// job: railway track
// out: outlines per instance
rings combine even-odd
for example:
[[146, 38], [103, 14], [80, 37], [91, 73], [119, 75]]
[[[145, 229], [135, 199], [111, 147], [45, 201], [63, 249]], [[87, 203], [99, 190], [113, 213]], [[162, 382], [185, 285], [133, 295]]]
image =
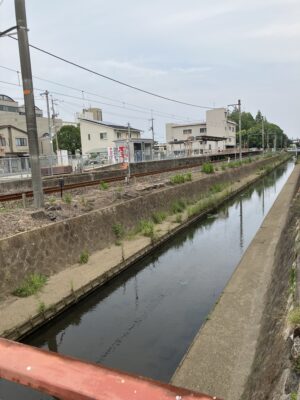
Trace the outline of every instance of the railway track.
[[[63, 191], [98, 185], [102, 182], [108, 183], [117, 182], [123, 181], [127, 175], [126, 170], [120, 170], [118, 175], [114, 177], [104, 178], [91, 181], [87, 181], [76, 183], [64, 185]], [[161, 174], [167, 172], [171, 172], [185, 169], [189, 169], [201, 166], [206, 160], [204, 160], [199, 163], [192, 165], [174, 167], [161, 170], [157, 170], [141, 173], [135, 173], [130, 175], [130, 178], [148, 176]], [[24, 195], [27, 199], [33, 197], [33, 191], [24, 191], [20, 192], [5, 194], [0, 194], [0, 202], [5, 202], [10, 201], [21, 200]], [[61, 191], [61, 187], [59, 185], [57, 186], [44, 188], [44, 194], [57, 193]], [[216, 163], [222, 161], [217, 159], [218, 160], [210, 160], [211, 163]], [[227, 155], [233, 158], [233, 155]], [[62, 178], [64, 176], [59, 176]]]
[[[63, 187], [63, 191], [68, 190], [78, 189], [80, 188], [98, 185], [102, 182], [108, 183], [124, 181], [125, 177], [128, 175], [125, 171], [122, 175], [122, 172], [119, 176], [94, 180], [71, 184], [66, 185]], [[137, 178], [145, 176], [157, 175], [162, 173], [175, 171], [177, 170], [188, 169], [203, 165], [201, 163], [191, 166], [183, 166], [148, 172], [131, 174], [130, 177], [132, 178], [136, 177]], [[0, 195], [0, 202], [13, 201], [22, 199], [23, 195], [27, 198], [33, 197], [33, 191], [22, 191], [22, 192], [3, 194]], [[60, 192], [61, 190], [60, 186], [44, 188], [44, 194], [48, 194]]]

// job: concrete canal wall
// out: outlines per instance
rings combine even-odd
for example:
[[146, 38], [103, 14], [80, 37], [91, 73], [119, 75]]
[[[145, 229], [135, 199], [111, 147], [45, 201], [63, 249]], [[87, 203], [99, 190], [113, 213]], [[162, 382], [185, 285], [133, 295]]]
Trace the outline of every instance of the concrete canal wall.
[[39, 272], [49, 276], [62, 270], [78, 261], [81, 253], [85, 250], [90, 254], [94, 252], [105, 248], [115, 242], [116, 238], [112, 228], [114, 224], [121, 224], [128, 230], [134, 228], [141, 220], [149, 218], [156, 211], [168, 211], [173, 203], [179, 199], [190, 201], [196, 201], [202, 193], [206, 193], [213, 184], [238, 181], [262, 167], [280, 160], [280, 156], [269, 159], [264, 159], [257, 162], [245, 165], [241, 168], [228, 170], [222, 173], [210, 175], [205, 178], [166, 188], [122, 203], [117, 205], [90, 212], [86, 214], [22, 233], [0, 240], [0, 299], [16, 288], [28, 273]]
[[300, 214], [294, 212], [293, 199], [299, 187], [300, 166], [297, 165], [244, 255], [210, 316], [195, 338], [172, 379], [173, 384], [205, 393], [212, 393], [218, 397], [233, 400], [289, 399], [290, 395], [286, 377], [284, 382], [282, 374], [286, 366], [289, 355], [286, 351], [287, 341], [284, 337], [286, 327], [287, 303], [289, 292], [289, 275], [295, 256], [295, 216]]

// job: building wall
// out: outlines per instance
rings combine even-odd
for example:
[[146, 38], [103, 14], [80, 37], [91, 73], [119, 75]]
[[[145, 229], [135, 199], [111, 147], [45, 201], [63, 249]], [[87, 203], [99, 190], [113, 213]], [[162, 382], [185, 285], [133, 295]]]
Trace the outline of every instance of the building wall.
[[178, 140], [187, 140], [189, 136], [193, 136], [195, 138], [206, 133], [206, 131], [202, 131], [206, 129], [206, 124], [204, 123], [200, 123], [198, 124], [186, 125], [166, 124], [166, 138], [167, 142], [173, 141], [177, 139]]
[[[98, 124], [92, 121], [80, 120], [80, 128], [82, 148], [82, 154], [86, 154], [94, 151], [97, 149], [107, 149], [107, 147], [115, 147], [115, 140], [120, 139], [126, 139], [128, 135], [127, 131], [115, 129], [104, 125]], [[140, 132], [131, 131], [131, 138], [133, 139], [140, 138]], [[101, 139], [101, 133], [104, 136]]]
[[4, 128], [0, 130], [0, 134], [4, 139], [5, 137], [6, 146], [3, 146], [4, 148], [5, 155], [20, 154], [22, 153], [27, 154], [29, 153], [28, 140], [28, 136], [27, 134], [15, 129], [12, 127], [7, 127], [9, 128]]
[[[81, 143], [82, 145], [82, 154], [86, 154], [97, 149], [105, 149], [108, 147], [114, 147], [114, 142], [113, 142], [116, 138], [114, 129], [112, 128], [91, 122], [82, 120], [80, 120]], [[100, 133], [106, 135], [106, 139], [100, 139]]]
[[[51, 155], [50, 148], [50, 140], [44, 139], [41, 138], [46, 132], [47, 134], [49, 129], [48, 126], [48, 118], [42, 117], [36, 117], [37, 124], [37, 128], [39, 140], [39, 149], [41, 155]], [[27, 132], [26, 120], [25, 115], [19, 115], [18, 113], [10, 112], [4, 112], [0, 110], [0, 125], [12, 125]], [[62, 119], [55, 119], [56, 132], [60, 129], [62, 125]], [[41, 142], [43, 141], [43, 145]]]

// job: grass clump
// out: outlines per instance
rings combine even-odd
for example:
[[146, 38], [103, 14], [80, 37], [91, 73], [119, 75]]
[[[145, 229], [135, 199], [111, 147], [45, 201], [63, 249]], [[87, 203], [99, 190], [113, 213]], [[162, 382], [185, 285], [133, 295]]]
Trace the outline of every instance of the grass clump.
[[57, 199], [55, 198], [57, 197], [52, 196], [50, 197], [49, 197], [48, 201], [50, 205], [54, 205], [55, 204]]
[[99, 188], [101, 190], [107, 190], [109, 187], [108, 183], [107, 183], [103, 181], [101, 183], [100, 181]]
[[184, 175], [180, 174], [177, 174], [175, 175], [170, 178], [170, 183], [174, 185], [175, 184], [180, 184], [185, 182], [185, 180]]
[[172, 204], [171, 209], [172, 213], [175, 214], [182, 212], [186, 207], [186, 203], [182, 200], [178, 200], [176, 201]]
[[192, 181], [192, 174], [193, 173], [189, 172], [184, 175], [185, 177], [185, 181]]
[[36, 293], [41, 290], [41, 289], [45, 284], [47, 280], [47, 277], [41, 274], [37, 273], [33, 273], [33, 274], [28, 275], [23, 281], [21, 285], [13, 292], [13, 294], [19, 297], [27, 297], [32, 295]]
[[181, 214], [177, 214], [175, 220], [176, 223], [181, 223], [182, 221], [182, 215]]
[[224, 172], [227, 168], [227, 163], [226, 165], [225, 163], [221, 165], [222, 172], [223, 170]]
[[113, 233], [115, 234], [115, 235], [117, 239], [117, 240], [121, 240], [125, 235], [125, 229], [123, 225], [119, 223], [117, 223], [112, 226]]
[[79, 260], [80, 264], [86, 264], [88, 262], [89, 258], [89, 254], [87, 250], [85, 250], [80, 254], [80, 258]]
[[166, 218], [167, 217], [167, 213], [162, 211], [158, 211], [154, 213], [153, 212], [152, 219], [155, 224], [159, 224], [163, 222]]
[[44, 302], [40, 302], [38, 308], [38, 313], [44, 313], [46, 310], [46, 306]]
[[300, 323], [300, 307], [297, 307], [290, 311], [288, 318], [290, 322], [294, 325], [299, 325]]
[[296, 280], [297, 274], [296, 267], [297, 266], [293, 265], [290, 271], [289, 284], [289, 290], [291, 295], [292, 293], [293, 298], [294, 298], [296, 290]]
[[209, 190], [210, 192], [210, 193], [214, 194], [222, 191], [224, 187], [224, 185], [216, 183], [217, 184], [212, 185]]
[[144, 220], [140, 221], [138, 229], [140, 230], [138, 231], [144, 235], [144, 236], [152, 238], [154, 237], [154, 225], [153, 221], [149, 220]]
[[209, 163], [204, 163], [202, 166], [202, 172], [208, 174], [214, 173], [214, 168], [213, 164]]
[[67, 204], [71, 204], [72, 200], [72, 197], [70, 193], [65, 193], [67, 194], [64, 194], [63, 198], [63, 202], [65, 202]]
[[297, 400], [297, 393], [296, 392], [292, 392], [290, 398], [290, 400]]
[[173, 176], [170, 178], [170, 182], [172, 185], [186, 183], [184, 182], [192, 181], [192, 174], [190, 171], [189, 173], [183, 174], [177, 174]]

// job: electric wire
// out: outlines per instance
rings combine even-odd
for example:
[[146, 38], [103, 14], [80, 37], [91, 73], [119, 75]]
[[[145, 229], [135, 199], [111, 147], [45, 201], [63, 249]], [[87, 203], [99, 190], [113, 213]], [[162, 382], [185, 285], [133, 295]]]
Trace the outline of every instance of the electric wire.
[[[33, 74], [33, 78], [36, 79], [56, 85], [62, 87], [83, 93], [89, 94], [93, 96], [101, 98], [122, 104], [122, 108], [124, 108], [126, 104], [130, 106], [145, 110], [150, 113], [153, 112], [157, 115], [168, 116], [166, 117], [175, 118], [173, 117], [180, 119], [178, 120], [186, 121], [190, 121], [192, 118], [189, 117], [176, 114], [176, 115], [159, 111], [152, 108], [148, 108], [144, 107], [134, 104], [104, 96], [82, 89], [77, 88], [57, 82], [50, 80], [38, 77], [34, 75]], [[20, 71], [4, 66], [0, 65], [0, 68], [13, 72], [20, 74]], [[110, 105], [106, 103], [102, 104], [108, 105]], [[85, 97], [83, 100], [87, 100]]]
[[[165, 96], [146, 90], [142, 89], [138, 87], [116, 79], [98, 72], [86, 67], [69, 60], [63, 57], [57, 55], [32, 44], [29, 44], [30, 47], [38, 51], [48, 55], [52, 57], [75, 67], [95, 75], [111, 81], [118, 84], [129, 88], [148, 95], [168, 101], [192, 107], [204, 109], [210, 109], [213, 107], [206, 106], [190, 103], [175, 99]], [[10, 35], [6, 36], [17, 41], [18, 39]]]

